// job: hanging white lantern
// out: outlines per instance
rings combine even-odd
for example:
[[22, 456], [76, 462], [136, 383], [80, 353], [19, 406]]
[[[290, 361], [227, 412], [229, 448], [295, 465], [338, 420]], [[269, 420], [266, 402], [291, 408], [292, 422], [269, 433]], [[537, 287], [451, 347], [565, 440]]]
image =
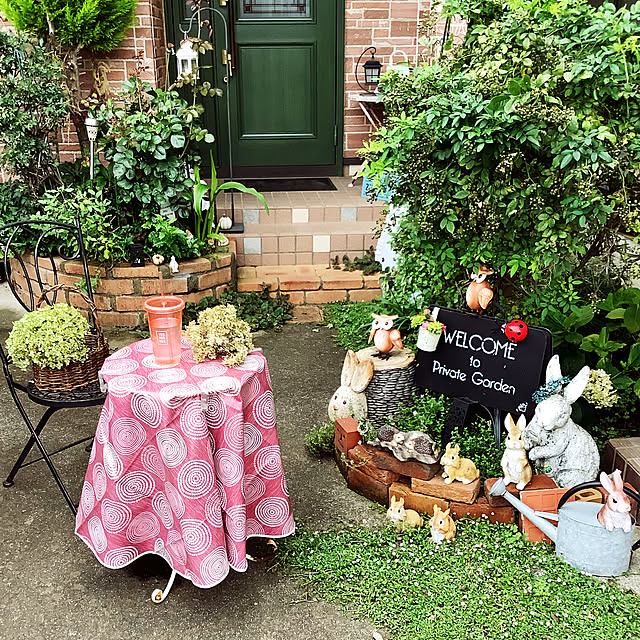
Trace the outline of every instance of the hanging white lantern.
[[191, 40], [188, 38], [182, 41], [176, 53], [177, 62], [178, 76], [185, 75], [189, 75], [193, 73], [197, 65], [198, 53], [193, 49], [193, 45]]

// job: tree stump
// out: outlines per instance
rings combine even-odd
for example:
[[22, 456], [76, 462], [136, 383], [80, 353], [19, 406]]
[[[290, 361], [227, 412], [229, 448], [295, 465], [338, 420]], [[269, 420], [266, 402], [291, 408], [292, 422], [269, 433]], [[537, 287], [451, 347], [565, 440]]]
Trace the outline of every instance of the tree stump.
[[398, 404], [409, 404], [417, 390], [414, 380], [416, 366], [414, 353], [408, 349], [393, 349], [387, 358], [380, 358], [376, 347], [369, 347], [358, 351], [358, 358], [369, 357], [374, 361], [374, 374], [365, 392], [367, 403], [368, 419], [377, 427], [382, 426], [397, 413]]

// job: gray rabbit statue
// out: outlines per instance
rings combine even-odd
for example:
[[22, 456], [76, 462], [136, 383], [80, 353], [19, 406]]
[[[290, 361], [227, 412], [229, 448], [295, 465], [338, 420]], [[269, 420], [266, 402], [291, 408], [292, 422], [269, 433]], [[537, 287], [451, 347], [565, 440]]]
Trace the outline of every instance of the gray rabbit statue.
[[[523, 435], [524, 444], [531, 462], [535, 462], [542, 471], [555, 480], [559, 487], [571, 487], [581, 483], [596, 480], [600, 465], [600, 456], [593, 438], [580, 426], [573, 422], [571, 415], [572, 405], [581, 395], [588, 382], [590, 369], [584, 366], [562, 392], [560, 387], [557, 392], [542, 401], [537, 405], [534, 416], [524, 430]], [[549, 362], [546, 371], [546, 383], [560, 380], [562, 376], [559, 359], [556, 354]]]

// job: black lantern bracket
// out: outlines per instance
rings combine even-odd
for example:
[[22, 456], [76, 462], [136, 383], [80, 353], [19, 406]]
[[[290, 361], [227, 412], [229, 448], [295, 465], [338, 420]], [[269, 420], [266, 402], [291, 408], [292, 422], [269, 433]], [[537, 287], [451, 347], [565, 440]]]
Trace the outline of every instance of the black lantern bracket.
[[[356, 63], [355, 72], [356, 82], [363, 92], [370, 94], [375, 94], [375, 89], [371, 91], [371, 87], [378, 88], [382, 65], [375, 57], [377, 47], [371, 46], [365, 49], [360, 55]], [[371, 50], [371, 58], [366, 61], [363, 66], [364, 72], [364, 82], [365, 86], [362, 85], [359, 78], [358, 71], [363, 56]]]

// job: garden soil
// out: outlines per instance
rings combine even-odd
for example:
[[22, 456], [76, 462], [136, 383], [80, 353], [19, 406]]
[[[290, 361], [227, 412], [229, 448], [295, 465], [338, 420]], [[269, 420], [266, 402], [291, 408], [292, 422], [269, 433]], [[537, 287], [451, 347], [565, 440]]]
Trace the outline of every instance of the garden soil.
[[[157, 606], [150, 601], [151, 590], [164, 587], [170, 571], [161, 559], [148, 556], [119, 571], [102, 568], [86, 545], [73, 534], [74, 521], [51, 476], [41, 462], [20, 471], [13, 488], [0, 488], [0, 632], [3, 639], [57, 640], [63, 638], [125, 640], [131, 638], [177, 638], [229, 640], [369, 640], [374, 629], [363, 621], [355, 621], [328, 603], [314, 600], [296, 579], [268, 571], [268, 565], [250, 563], [247, 573], [231, 573], [223, 583], [209, 590], [199, 589], [179, 577], [167, 601]], [[377, 526], [384, 521], [381, 509], [347, 488], [333, 461], [310, 458], [305, 449], [303, 435], [315, 424], [325, 420], [328, 400], [338, 385], [344, 351], [334, 344], [331, 330], [311, 324], [291, 324], [281, 331], [261, 332], [255, 336], [256, 346], [262, 347], [269, 363], [274, 389], [283, 461], [296, 519], [315, 529], [354, 525]], [[26, 432], [3, 381], [0, 385], [0, 478], [5, 477], [26, 440]], [[94, 433], [99, 409], [65, 410], [52, 419], [44, 435], [49, 448]], [[58, 468], [75, 498], [79, 497], [89, 455], [80, 446], [55, 457]], [[13, 321], [22, 315], [3, 284], [0, 288], [0, 338], [4, 341]], [[620, 579], [624, 586], [640, 592], [640, 563], [636, 557], [631, 575]], [[134, 334], [123, 331], [109, 333], [111, 347], [118, 347], [137, 339]]]

